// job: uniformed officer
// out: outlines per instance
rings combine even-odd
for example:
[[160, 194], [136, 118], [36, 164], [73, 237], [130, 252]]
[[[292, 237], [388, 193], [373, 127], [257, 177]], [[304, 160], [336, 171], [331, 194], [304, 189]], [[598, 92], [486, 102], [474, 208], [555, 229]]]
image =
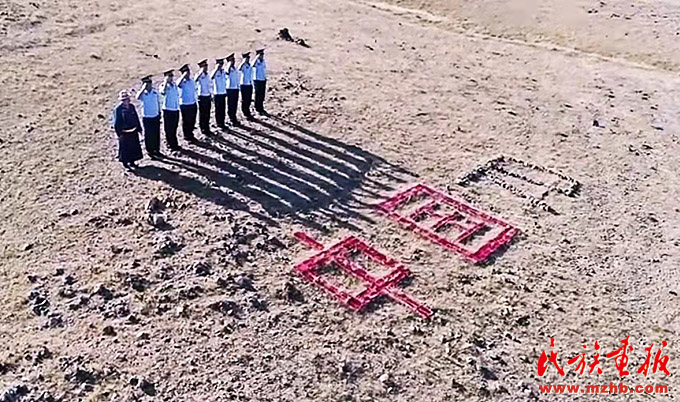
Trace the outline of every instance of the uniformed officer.
[[142, 85], [136, 96], [142, 105], [142, 120], [144, 131], [144, 139], [146, 151], [151, 158], [155, 159], [161, 156], [160, 149], [160, 124], [161, 120], [160, 111], [160, 97], [158, 91], [153, 87], [152, 76], [146, 76], [141, 79]]
[[240, 75], [234, 64], [235, 64], [234, 52], [225, 58], [229, 64], [227, 70], [228, 79], [227, 94], [227, 107], [228, 115], [232, 125], [236, 126], [240, 125], [236, 115], [237, 112], [240, 81]]
[[199, 120], [199, 125], [202, 135], [211, 135], [209, 124], [212, 99], [212, 84], [210, 75], [208, 71], [208, 60], [204, 59], [199, 62], [200, 71], [196, 74], [195, 78], [198, 88]]
[[114, 109], [113, 118], [113, 125], [118, 138], [118, 158], [126, 169], [137, 168], [135, 162], [143, 158], [139, 137], [139, 134], [142, 130], [138, 116], [134, 106], [130, 101], [130, 96], [128, 92], [124, 90], [119, 93], [119, 98], [120, 104]]
[[264, 48], [256, 49], [256, 58], [253, 65], [255, 73], [254, 74], [255, 105], [256, 112], [266, 116], [266, 112], [264, 108], [264, 104], [266, 89], [266, 72], [267, 68], [264, 56]]
[[180, 94], [180, 109], [182, 117], [182, 126], [185, 140], [191, 143], [196, 142], [193, 132], [195, 127], [197, 111], [196, 98], [196, 87], [195, 82], [190, 75], [190, 68], [188, 64], [186, 64], [179, 68], [182, 75], [178, 83], [178, 86]]
[[225, 113], [227, 86], [227, 74], [223, 68], [224, 62], [224, 58], [218, 58], [216, 61], [216, 65], [211, 77], [213, 81], [215, 112], [216, 125], [221, 128], [225, 128]]
[[173, 69], [164, 72], [165, 79], [160, 88], [160, 92], [163, 97], [163, 102], [162, 104], [164, 129], [169, 150], [176, 151], [180, 149], [177, 138], [177, 131], [179, 119], [179, 107], [180, 109], [178, 87], [174, 80], [173, 73]]
[[250, 105], [252, 101], [253, 91], [253, 70], [250, 61], [250, 52], [246, 52], [242, 54], [243, 59], [239, 69], [241, 77], [241, 82], [240, 86], [242, 101], [242, 114], [249, 120], [253, 120], [250, 110]]

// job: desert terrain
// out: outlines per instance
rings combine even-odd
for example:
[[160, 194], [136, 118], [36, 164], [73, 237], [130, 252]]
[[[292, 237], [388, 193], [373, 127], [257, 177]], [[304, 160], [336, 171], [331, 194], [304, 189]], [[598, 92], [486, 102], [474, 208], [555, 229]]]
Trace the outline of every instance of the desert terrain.
[[[680, 152], [680, 3], [668, 1], [391, 0], [387, 2], [313, 0], [252, 1], [0, 0], [0, 389], [1, 401], [573, 401], [676, 400], [680, 321]], [[143, 160], [136, 172], [126, 172], [118, 161], [110, 116], [120, 89], [137, 89], [140, 77], [191, 63], [260, 47], [267, 47], [269, 116], [223, 132], [202, 141], [160, 161]], [[302, 230], [328, 247], [352, 234], [408, 266], [413, 275], [400, 288], [434, 310], [428, 321], [396, 302], [382, 298], [360, 313], [351, 311], [296, 274], [292, 267], [317, 253], [293, 237]], [[379, 214], [374, 206], [415, 183], [428, 184], [514, 225], [522, 232], [487, 264], [475, 265]], [[544, 198], [557, 213], [546, 212], [487, 180], [461, 186], [458, 178], [501, 154], [549, 168], [578, 181], [581, 189], [571, 197], [551, 190]], [[667, 384], [668, 395], [554, 395], [539, 391], [546, 384], [606, 384]], [[595, 340], [601, 345], [602, 374], [579, 375], [565, 362], [586, 348], [591, 362]], [[669, 373], [637, 374], [649, 345], [664, 341]], [[537, 375], [537, 360], [552, 338], [566, 377], [550, 366], [544, 378]], [[629, 376], [620, 378], [613, 359], [604, 358], [630, 335]], [[277, 38], [284, 27], [308, 46]], [[154, 215], [163, 216], [164, 225], [150, 223]]]

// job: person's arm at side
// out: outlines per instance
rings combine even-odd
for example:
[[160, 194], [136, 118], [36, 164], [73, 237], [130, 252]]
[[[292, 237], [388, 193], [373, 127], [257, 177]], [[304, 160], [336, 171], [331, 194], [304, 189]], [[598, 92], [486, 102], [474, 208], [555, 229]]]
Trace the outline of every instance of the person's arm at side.
[[113, 111], [113, 122], [114, 130], [119, 138], [122, 134], [122, 129], [120, 120], [118, 116], [118, 113], [119, 107], [115, 107]]
[[140, 120], [135, 107], [132, 104], [132, 110], [135, 117], [136, 127], [138, 132], [142, 132], [142, 128]]

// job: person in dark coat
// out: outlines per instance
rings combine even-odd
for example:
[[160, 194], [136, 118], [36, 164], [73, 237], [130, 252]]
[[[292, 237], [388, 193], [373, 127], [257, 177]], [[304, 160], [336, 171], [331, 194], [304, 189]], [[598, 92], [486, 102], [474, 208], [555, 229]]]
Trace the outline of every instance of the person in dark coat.
[[126, 169], [137, 168], [135, 162], [143, 158], [139, 135], [142, 131], [139, 118], [134, 106], [130, 101], [130, 94], [126, 91], [120, 91], [119, 96], [120, 104], [115, 108], [113, 116], [113, 123], [118, 139], [119, 146], [118, 151], [118, 159], [123, 164]]

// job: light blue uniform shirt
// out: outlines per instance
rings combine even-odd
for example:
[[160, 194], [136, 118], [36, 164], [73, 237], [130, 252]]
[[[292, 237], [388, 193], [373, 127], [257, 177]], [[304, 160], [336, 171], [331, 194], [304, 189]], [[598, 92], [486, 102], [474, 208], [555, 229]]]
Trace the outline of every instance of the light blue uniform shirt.
[[212, 96], [212, 85], [209, 73], [201, 73], [196, 76], [195, 80], [198, 84], [198, 92], [199, 96]]
[[239, 89], [240, 79], [240, 74], [238, 70], [234, 67], [233, 67], [229, 69], [228, 78], [228, 88], [231, 89]]
[[227, 74], [224, 69], [220, 69], [215, 72], [214, 80], [213, 78], [214, 86], [214, 90], [215, 94], [221, 95], [226, 94], [227, 82]]
[[148, 118], [153, 118], [159, 116], [160, 112], [160, 97], [158, 92], [154, 88], [150, 91], [145, 91], [141, 93], [140, 100], [142, 103], [142, 116]]
[[254, 63], [255, 74], [255, 78], [253, 79], [260, 81], [265, 81], [266, 79], [266, 61], [257, 59]]
[[179, 93], [177, 84], [173, 82], [172, 84], [166, 84], [162, 89], [164, 96], [163, 106], [163, 110], [174, 111], [179, 110]]
[[243, 64], [241, 68], [241, 85], [252, 85], [253, 71], [252, 66], [249, 64]]
[[180, 105], [189, 105], [196, 104], [197, 101], [196, 96], [196, 89], [195, 82], [189, 77], [178, 86], [180, 91]]

